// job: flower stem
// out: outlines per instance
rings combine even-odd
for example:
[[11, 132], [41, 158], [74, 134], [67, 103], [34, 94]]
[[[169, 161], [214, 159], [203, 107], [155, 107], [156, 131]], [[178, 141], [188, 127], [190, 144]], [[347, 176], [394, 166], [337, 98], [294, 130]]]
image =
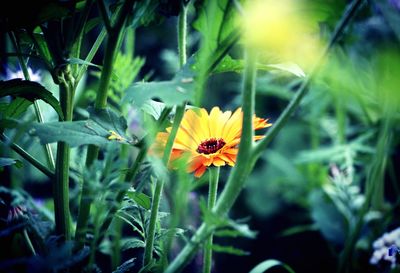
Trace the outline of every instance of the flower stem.
[[[247, 176], [250, 170], [249, 165], [250, 156], [253, 146], [253, 118], [255, 98], [256, 57], [254, 52], [248, 52], [246, 59], [246, 65], [244, 74], [242, 90], [243, 110], [242, 136], [239, 146], [239, 151], [236, 165], [233, 169], [231, 174], [225, 187], [213, 210], [213, 212], [219, 215], [224, 215], [231, 207], [239, 194]], [[212, 233], [212, 228], [208, 223], [203, 223], [191, 239], [182, 250], [165, 271], [165, 273], [179, 272], [192, 259], [201, 243]]]
[[[209, 184], [208, 205], [208, 210], [211, 210], [210, 211], [214, 208], [217, 196], [218, 185], [219, 177], [219, 172], [220, 168], [218, 167], [213, 167], [209, 169]], [[204, 254], [203, 273], [209, 273], [211, 272], [212, 264], [212, 251], [213, 239], [213, 235], [211, 234], [207, 239], [205, 243], [204, 250]]]
[[[151, 214], [146, 240], [143, 264], [145, 266], [152, 262], [152, 256], [154, 244], [155, 228], [157, 222], [158, 216], [159, 203], [161, 198], [162, 190], [165, 182], [164, 178], [160, 179], [157, 179], [156, 186], [153, 197], [151, 209]], [[170, 157], [174, 141], [184, 114], [185, 104], [177, 107], [171, 132], [168, 138], [164, 152], [163, 157], [163, 164], [167, 165]]]

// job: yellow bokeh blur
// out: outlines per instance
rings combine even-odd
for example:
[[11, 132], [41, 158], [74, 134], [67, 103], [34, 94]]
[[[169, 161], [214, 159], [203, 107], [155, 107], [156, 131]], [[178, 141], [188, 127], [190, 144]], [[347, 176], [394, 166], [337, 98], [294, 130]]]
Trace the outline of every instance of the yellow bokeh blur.
[[254, 1], [247, 1], [245, 4], [245, 12], [243, 18], [243, 42], [247, 48], [276, 57], [279, 61], [286, 62], [294, 62], [298, 64], [303, 68], [307, 70], [321, 54], [322, 44], [318, 37], [317, 26], [317, 22], [312, 22], [305, 12], [306, 8], [301, 5], [304, 5], [302, 1], [290, 0], [258, 0]]

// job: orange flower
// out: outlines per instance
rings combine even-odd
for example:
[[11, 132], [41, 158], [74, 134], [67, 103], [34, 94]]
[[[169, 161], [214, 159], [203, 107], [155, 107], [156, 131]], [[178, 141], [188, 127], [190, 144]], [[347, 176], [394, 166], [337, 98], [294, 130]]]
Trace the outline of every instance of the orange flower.
[[[205, 109], [195, 110], [189, 110], [185, 112], [174, 143], [170, 160], [172, 162], [184, 155], [188, 155], [188, 172], [194, 172], [195, 177], [201, 177], [209, 166], [223, 166], [227, 164], [234, 167], [238, 150], [238, 146], [241, 136], [243, 114], [241, 108], [237, 109], [232, 115], [231, 111], [222, 112], [218, 107], [214, 107], [209, 115]], [[160, 148], [164, 148], [172, 127], [168, 127], [166, 131], [158, 133], [156, 141], [156, 147]], [[268, 127], [272, 125], [265, 119], [254, 116], [253, 121], [254, 130], [256, 130]], [[264, 136], [255, 136], [253, 140], [259, 140]]]

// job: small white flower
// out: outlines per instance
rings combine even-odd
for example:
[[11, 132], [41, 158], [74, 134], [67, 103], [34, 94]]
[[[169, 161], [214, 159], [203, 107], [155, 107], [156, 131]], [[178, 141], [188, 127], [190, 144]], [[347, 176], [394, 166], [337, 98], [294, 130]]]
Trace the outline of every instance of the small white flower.
[[[13, 71], [9, 69], [7, 69], [7, 77], [6, 75], [7, 80], [16, 79], [16, 78], [25, 79], [24, 75], [22, 70]], [[31, 81], [40, 82], [42, 78], [39, 71], [33, 72], [34, 71], [30, 68], [28, 68], [28, 72]]]

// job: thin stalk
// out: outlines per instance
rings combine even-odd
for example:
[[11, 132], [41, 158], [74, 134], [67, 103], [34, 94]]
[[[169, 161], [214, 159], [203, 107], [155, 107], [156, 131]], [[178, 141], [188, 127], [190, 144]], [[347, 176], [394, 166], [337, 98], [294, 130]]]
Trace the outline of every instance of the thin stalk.
[[[239, 149], [238, 159], [236, 165], [233, 169], [225, 188], [218, 200], [214, 212], [220, 215], [226, 214], [230, 209], [234, 203], [240, 192], [247, 176], [249, 174], [257, 159], [272, 139], [276, 136], [286, 123], [291, 114], [296, 110], [305, 94], [307, 88], [317, 69], [322, 64], [322, 57], [316, 64], [314, 69], [306, 80], [299, 88], [298, 92], [286, 108], [263, 140], [254, 145], [252, 141], [253, 132], [247, 127], [252, 126], [252, 116], [248, 116], [254, 112], [254, 108], [249, 110], [249, 105], [254, 105], [254, 87], [242, 90], [243, 98], [243, 108], [244, 112], [242, 136]], [[203, 223], [190, 240], [169, 266], [164, 273], [180, 272], [184, 267], [195, 255], [200, 244], [205, 240], [212, 230], [208, 224]], [[325, 56], [337, 41], [349, 23], [365, 0], [354, 0], [349, 6], [336, 28], [327, 48], [322, 56]], [[244, 86], [246, 86], [246, 82], [250, 83], [252, 74], [249, 65], [251, 62], [247, 61], [244, 79]], [[248, 164], [244, 164], [245, 159], [249, 161]], [[248, 139], [245, 139], [245, 134]]]
[[[162, 192], [164, 185], [165, 181], [163, 177], [162, 179], [157, 179], [156, 186], [153, 197], [151, 209], [151, 215], [147, 232], [145, 249], [143, 263], [144, 266], [148, 265], [152, 260], [152, 256], [154, 245], [155, 229], [158, 217], [158, 210]], [[184, 114], [185, 105], [177, 107], [172, 128], [166, 144], [162, 160], [165, 165], [168, 164], [172, 149], [174, 141]]]
[[[214, 208], [217, 196], [219, 173], [220, 168], [218, 167], [213, 167], [209, 169], [209, 182], [208, 205], [208, 210], [211, 210], [210, 211]], [[204, 250], [204, 254], [203, 273], [209, 273], [211, 272], [212, 264], [212, 251], [213, 239], [213, 235], [211, 234], [207, 239], [205, 243]]]
[[53, 179], [55, 176], [54, 172], [41, 163], [31, 155], [18, 145], [14, 143], [10, 143], [10, 141], [4, 134], [0, 134], [0, 138], [3, 142], [8, 144], [10, 147], [12, 149], [23, 158], [26, 160], [39, 170], [50, 178]]
[[[105, 51], [103, 69], [101, 75], [99, 87], [95, 103], [95, 109], [104, 109], [107, 105], [107, 101], [108, 91], [111, 79], [112, 71], [116, 55], [120, 46], [125, 29], [125, 22], [129, 13], [129, 8], [133, 4], [133, 0], [127, 0], [117, 12], [115, 23], [110, 30]], [[90, 196], [90, 187], [83, 181], [80, 205], [78, 215], [75, 238], [78, 243], [78, 247], [82, 246], [85, 240], [88, 219], [90, 214], [91, 201]], [[96, 145], [89, 145], [86, 160], [86, 167], [90, 166], [94, 160], [98, 157], [99, 149]], [[81, 72], [77, 73], [79, 78]]]
[[[244, 184], [246, 178], [250, 170], [249, 166], [249, 162], [253, 146], [254, 131], [253, 130], [253, 121], [255, 98], [256, 61], [256, 57], [254, 53], [248, 52], [246, 59], [246, 64], [244, 73], [242, 90], [243, 110], [242, 133], [236, 165], [234, 167], [225, 187], [213, 210], [213, 212], [219, 215], [223, 215], [226, 214], [233, 204], [240, 192]], [[212, 232], [212, 228], [209, 224], [203, 223], [194, 235], [178, 255], [167, 268], [165, 273], [180, 272], [183, 268], [193, 257], [196, 253], [198, 248], [201, 244]]]
[[31, 241], [28, 233], [27, 232], [26, 228], [24, 228], [23, 231], [23, 235], [27, 245], [32, 254], [32, 255], [36, 256], [36, 252]]
[[[54, 206], [55, 214], [56, 230], [56, 234], [64, 236], [64, 240], [68, 241], [71, 239], [69, 201], [69, 171], [70, 149], [69, 145], [64, 142], [58, 142], [57, 147], [57, 155], [55, 175], [56, 180], [53, 184]], [[72, 77], [71, 77], [69, 68], [67, 65], [59, 76], [60, 84], [59, 83], [60, 95], [60, 103], [64, 116], [65, 121], [72, 121], [72, 112], [73, 108], [72, 105], [74, 89], [74, 85]]]
[[[27, 66], [27, 64], [24, 59], [24, 58], [21, 54], [21, 49], [18, 40], [12, 31], [11, 33], [10, 31], [10, 37], [17, 53], [19, 55], [17, 55], [21, 69], [24, 75], [25, 80], [31, 80], [30, 77]], [[51, 148], [50, 144], [45, 144], [44, 149], [45, 147], [45, 152], [47, 161], [50, 169], [53, 170], [55, 169], [55, 162], [53, 152]], [[36, 116], [37, 119], [39, 123], [43, 123], [45, 121], [44, 120], [41, 108], [37, 100], [35, 100], [34, 103], [34, 108]]]
[[[163, 186], [164, 188], [164, 179], [157, 179], [156, 186], [154, 193], [151, 210], [151, 216], [148, 229], [148, 233], [146, 238], [146, 242], [143, 263], [144, 267], [145, 266], [151, 263], [154, 244], [155, 229], [158, 217], [159, 202], [160, 202]], [[185, 64], [187, 59], [186, 47], [187, 39], [186, 41], [187, 33], [187, 7], [184, 5], [182, 5], [180, 14], [178, 18], [178, 51], [180, 64], [181, 68]], [[177, 107], [171, 132], [168, 138], [165, 148], [162, 160], [165, 165], [168, 165], [172, 149], [175, 139], [177, 133], [185, 111], [186, 103], [184, 103]], [[166, 262], [166, 257], [164, 257], [164, 262]]]

